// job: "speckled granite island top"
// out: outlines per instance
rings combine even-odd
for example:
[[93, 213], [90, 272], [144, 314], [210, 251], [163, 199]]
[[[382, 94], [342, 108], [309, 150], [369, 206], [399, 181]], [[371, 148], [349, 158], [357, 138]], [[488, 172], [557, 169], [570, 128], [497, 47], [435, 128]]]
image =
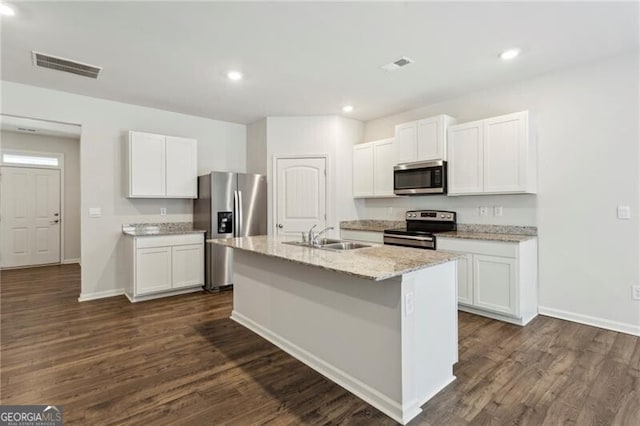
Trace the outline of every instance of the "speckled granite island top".
[[374, 245], [370, 247], [340, 252], [334, 252], [317, 248], [305, 247], [283, 244], [284, 241], [291, 241], [295, 238], [287, 237], [255, 236], [238, 238], [206, 240], [207, 242], [226, 246], [245, 251], [252, 252], [301, 264], [308, 265], [371, 280], [379, 281], [451, 261], [461, 257], [461, 255], [445, 251], [426, 250], [384, 245]]
[[172, 223], [149, 223], [127, 224], [122, 224], [122, 230], [123, 234], [134, 237], [147, 236], [172, 235], [205, 233], [205, 230], [194, 229], [192, 222], [174, 222]]

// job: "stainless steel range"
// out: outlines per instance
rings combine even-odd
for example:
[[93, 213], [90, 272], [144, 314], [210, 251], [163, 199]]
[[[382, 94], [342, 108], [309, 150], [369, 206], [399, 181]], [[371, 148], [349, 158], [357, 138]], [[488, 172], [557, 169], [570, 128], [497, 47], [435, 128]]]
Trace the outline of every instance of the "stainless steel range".
[[411, 247], [436, 250], [436, 235], [433, 233], [452, 231], [456, 230], [456, 213], [448, 211], [420, 210], [406, 211], [406, 226], [402, 228], [384, 230], [383, 237], [384, 244]]

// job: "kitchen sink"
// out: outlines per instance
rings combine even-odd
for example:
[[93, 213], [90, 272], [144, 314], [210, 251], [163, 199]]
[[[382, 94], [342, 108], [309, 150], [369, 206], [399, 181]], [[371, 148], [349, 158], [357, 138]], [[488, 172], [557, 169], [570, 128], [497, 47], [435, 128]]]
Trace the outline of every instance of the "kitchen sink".
[[298, 241], [286, 241], [282, 243], [285, 244], [300, 246], [305, 247], [317, 248], [334, 251], [344, 251], [357, 249], [362, 248], [371, 247], [371, 245], [363, 244], [359, 243], [340, 240], [337, 239], [321, 238], [316, 245], [312, 245], [306, 242]]
[[326, 244], [319, 247], [322, 249], [337, 251], [342, 251], [358, 249], [362, 248], [371, 247], [370, 245], [360, 243], [343, 241], [341, 242]]

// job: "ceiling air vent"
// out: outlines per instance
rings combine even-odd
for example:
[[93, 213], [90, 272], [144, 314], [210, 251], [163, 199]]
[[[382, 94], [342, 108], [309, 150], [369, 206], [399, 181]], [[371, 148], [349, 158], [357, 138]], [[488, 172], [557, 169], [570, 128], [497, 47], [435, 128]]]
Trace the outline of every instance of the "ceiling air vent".
[[401, 58], [395, 61], [388, 64], [382, 66], [381, 68], [387, 71], [393, 71], [406, 66], [414, 62], [413, 61], [413, 60], [407, 57], [401, 57]]
[[32, 53], [34, 66], [37, 66], [56, 70], [96, 79], [102, 69], [101, 67], [78, 62], [63, 58], [44, 54], [34, 51]]

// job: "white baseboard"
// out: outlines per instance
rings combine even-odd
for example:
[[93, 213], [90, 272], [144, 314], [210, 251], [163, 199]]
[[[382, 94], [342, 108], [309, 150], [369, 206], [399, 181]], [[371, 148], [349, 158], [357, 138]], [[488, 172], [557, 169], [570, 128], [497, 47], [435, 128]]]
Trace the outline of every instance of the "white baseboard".
[[640, 336], [640, 326], [631, 324], [614, 321], [610, 320], [566, 311], [547, 307], [539, 306], [539, 313], [542, 315], [570, 321], [601, 328], [633, 335]]
[[72, 259], [63, 259], [61, 263], [62, 264], [80, 264], [80, 258], [76, 258]]
[[179, 295], [203, 291], [202, 285], [198, 285], [197, 287], [193, 287], [189, 288], [170, 291], [161, 292], [153, 294], [140, 296], [133, 296], [125, 292], [124, 291], [124, 295], [128, 298], [131, 303], [141, 302], [161, 298]]
[[535, 319], [536, 314], [532, 314], [522, 318], [509, 317], [511, 316], [486, 311], [482, 309], [478, 309], [467, 305], [459, 304], [458, 306], [458, 310], [469, 313], [486, 317], [493, 319], [502, 321], [521, 326], [528, 324], [534, 317]]
[[234, 310], [230, 318], [257, 334], [308, 366], [373, 406], [401, 424], [405, 424], [422, 411], [416, 401], [411, 403], [411, 407], [402, 407], [400, 403], [377, 391], [354, 377], [332, 365], [267, 329], [245, 316]]
[[97, 292], [93, 293], [88, 293], [80, 294], [78, 301], [81, 302], [99, 299], [112, 297], [122, 295], [124, 295], [124, 288], [120, 288], [122, 289], [117, 289]]

